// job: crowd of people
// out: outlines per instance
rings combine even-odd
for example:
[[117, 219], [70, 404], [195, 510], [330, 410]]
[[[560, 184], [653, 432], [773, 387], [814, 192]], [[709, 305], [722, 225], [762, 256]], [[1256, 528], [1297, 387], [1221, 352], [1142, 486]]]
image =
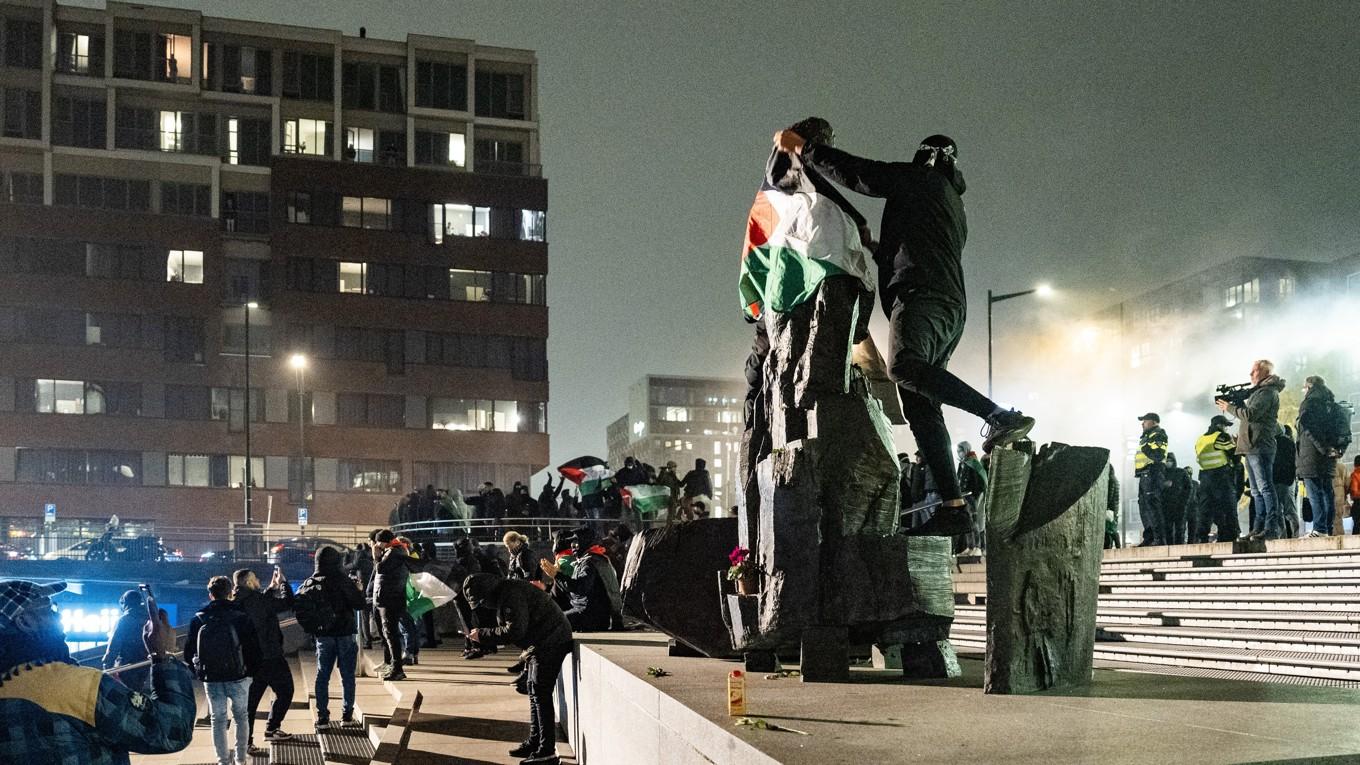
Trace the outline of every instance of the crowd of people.
[[1179, 544], [1237, 540], [1241, 535], [1238, 506], [1245, 500], [1249, 525], [1244, 539], [1269, 540], [1301, 536], [1306, 522], [1313, 525], [1307, 536], [1322, 537], [1344, 533], [1343, 519], [1348, 515], [1360, 519], [1360, 456], [1351, 467], [1340, 460], [1351, 442], [1350, 412], [1335, 396], [1321, 376], [1307, 376], [1294, 426], [1279, 423], [1280, 393], [1287, 388], [1268, 359], [1253, 363], [1250, 384], [1240, 395], [1215, 400], [1222, 413], [1213, 417], [1195, 445], [1195, 465], [1179, 466], [1157, 413], [1151, 411], [1139, 417], [1143, 430], [1135, 460], [1143, 545]]

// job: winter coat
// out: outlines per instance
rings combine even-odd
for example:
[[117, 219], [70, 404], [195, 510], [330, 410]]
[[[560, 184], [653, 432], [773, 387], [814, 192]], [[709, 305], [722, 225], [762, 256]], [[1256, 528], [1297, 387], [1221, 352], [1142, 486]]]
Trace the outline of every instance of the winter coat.
[[238, 604], [250, 619], [259, 642], [262, 658], [266, 660], [282, 658], [284, 654], [283, 649], [283, 637], [278, 618], [279, 614], [291, 610], [293, 602], [293, 592], [285, 581], [277, 586], [261, 591], [239, 587], [233, 596], [233, 601]]
[[323, 547], [317, 554], [315, 571], [311, 579], [319, 585], [322, 593], [329, 603], [333, 612], [338, 616], [348, 614], [349, 618], [337, 618], [336, 623], [314, 633], [319, 637], [343, 637], [355, 634], [357, 630], [357, 621], [353, 617], [353, 612], [363, 609], [365, 602], [364, 595], [354, 581], [347, 576], [342, 567], [342, 559], [340, 553], [331, 547]]
[[930, 168], [909, 163], [876, 161], [859, 158], [832, 147], [813, 143], [804, 145], [802, 159], [828, 179], [858, 193], [885, 199], [878, 247], [874, 257], [878, 267], [878, 282], [885, 312], [892, 311], [893, 297], [904, 291], [928, 294], [961, 307], [967, 305], [961, 259], [967, 236], [966, 216], [961, 197], [967, 187], [958, 168]]
[[684, 496], [689, 497], [706, 496], [711, 498], [713, 491], [711, 477], [707, 468], [690, 470], [682, 480]]
[[1285, 381], [1277, 376], [1270, 375], [1254, 388], [1242, 406], [1230, 407], [1239, 424], [1237, 439], [1237, 455], [1272, 454], [1276, 451], [1276, 437], [1280, 430], [1278, 420], [1279, 394], [1285, 387]]
[[1353, 500], [1360, 500], [1360, 467], [1357, 467], [1351, 472], [1346, 492], [1349, 497]]
[[1305, 397], [1300, 405], [1296, 429], [1298, 434], [1297, 449], [1296, 470], [1298, 478], [1330, 478], [1335, 470], [1336, 458], [1331, 456], [1329, 450], [1315, 439], [1311, 431], [1316, 415], [1326, 411], [1327, 405], [1335, 399], [1330, 392], [1315, 387]]
[[561, 576], [554, 582], [554, 587], [566, 591], [572, 611], [581, 613], [581, 624], [587, 631], [604, 631], [609, 629], [612, 622], [622, 618], [622, 604], [616, 574], [603, 548], [597, 545], [592, 547], [586, 554], [573, 558], [570, 578], [563, 581]]
[[496, 626], [480, 630], [485, 639], [496, 644], [513, 644], [522, 648], [536, 648], [569, 646], [573, 640], [571, 626], [563, 612], [548, 594], [526, 581], [502, 579], [492, 574], [478, 574], [470, 577], [464, 588], [465, 595], [480, 608], [490, 608], [496, 612]]
[[1275, 438], [1275, 457], [1273, 461], [1273, 481], [1278, 485], [1291, 485], [1297, 480], [1296, 467], [1296, 445], [1293, 439], [1281, 430]]
[[521, 544], [519, 549], [509, 554], [508, 579], [537, 580], [541, 574], [541, 569], [539, 565], [540, 556], [536, 554], [528, 542]]
[[392, 608], [406, 604], [406, 585], [408, 580], [412, 562], [403, 546], [392, 546], [385, 550], [381, 559], [376, 565], [373, 592], [373, 598], [375, 606]]
[[231, 622], [236, 631], [247, 676], [252, 676], [256, 674], [262, 659], [261, 644], [250, 617], [238, 602], [228, 600], [215, 600], [210, 602], [194, 616], [190, 623], [183, 654], [184, 662], [192, 667], [197, 651], [198, 634], [207, 619], [223, 615]]
[[143, 629], [147, 621], [146, 609], [139, 605], [131, 610], [123, 613], [117, 621], [102, 661], [103, 668], [107, 669], [119, 665], [126, 665], [140, 662], [148, 658], [143, 637]]

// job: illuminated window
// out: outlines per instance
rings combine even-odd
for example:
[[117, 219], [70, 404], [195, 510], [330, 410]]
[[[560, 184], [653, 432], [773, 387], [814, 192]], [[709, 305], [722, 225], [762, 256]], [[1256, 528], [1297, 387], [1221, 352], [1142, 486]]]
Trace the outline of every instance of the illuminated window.
[[346, 146], [344, 156], [346, 160], [361, 162], [374, 162], [374, 130], [370, 128], [348, 127], [346, 131]]
[[[90, 74], [90, 49], [91, 39], [89, 35], [68, 33], [58, 33], [58, 52], [57, 67], [59, 71], [77, 74]], [[102, 71], [96, 74], [103, 75]]]
[[367, 197], [351, 197], [347, 196], [342, 198], [342, 210], [341, 225], [349, 227], [386, 230], [390, 228], [391, 218], [391, 200], [383, 198]]
[[167, 281], [196, 284], [202, 284], [204, 273], [203, 252], [190, 250], [170, 250], [167, 257]]
[[184, 133], [185, 113], [176, 111], [161, 111], [158, 116], [159, 120], [159, 147], [161, 151], [179, 152], [183, 151], [184, 141]]
[[524, 241], [546, 241], [546, 212], [537, 210], [521, 210], [520, 239]]
[[449, 269], [450, 299], [472, 302], [483, 302], [489, 300], [488, 291], [491, 285], [492, 272], [457, 269]]
[[685, 422], [690, 420], [690, 413], [688, 408], [684, 407], [669, 406], [665, 408], [663, 419], [675, 422]]
[[329, 155], [330, 131], [328, 122], [321, 120], [299, 118], [286, 120], [284, 124], [284, 153], [324, 156]]
[[490, 209], [485, 207], [476, 207], [469, 205], [447, 203], [432, 205], [431, 225], [433, 241], [437, 244], [443, 242], [446, 236], [476, 237], [487, 237], [490, 232]]
[[362, 294], [365, 290], [364, 286], [366, 265], [360, 262], [340, 262], [339, 267], [339, 292], [344, 293]]

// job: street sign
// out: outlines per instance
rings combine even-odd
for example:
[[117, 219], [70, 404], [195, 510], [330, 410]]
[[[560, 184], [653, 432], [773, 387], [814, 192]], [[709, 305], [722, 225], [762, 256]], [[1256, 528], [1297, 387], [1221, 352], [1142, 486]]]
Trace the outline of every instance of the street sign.
[[308, 525], [309, 515], [309, 509], [305, 506], [299, 506], [297, 511], [298, 513], [298, 526], [304, 526]]
[[44, 509], [44, 523], [48, 525], [54, 524], [56, 521], [56, 517], [57, 507], [55, 503], [46, 503]]

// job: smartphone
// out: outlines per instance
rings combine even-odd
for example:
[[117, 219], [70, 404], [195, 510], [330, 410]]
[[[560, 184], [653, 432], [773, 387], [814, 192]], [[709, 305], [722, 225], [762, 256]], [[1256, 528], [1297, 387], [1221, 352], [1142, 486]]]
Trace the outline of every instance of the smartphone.
[[149, 583], [143, 583], [139, 585], [144, 601], [148, 619], [154, 624], [159, 623], [159, 609]]

